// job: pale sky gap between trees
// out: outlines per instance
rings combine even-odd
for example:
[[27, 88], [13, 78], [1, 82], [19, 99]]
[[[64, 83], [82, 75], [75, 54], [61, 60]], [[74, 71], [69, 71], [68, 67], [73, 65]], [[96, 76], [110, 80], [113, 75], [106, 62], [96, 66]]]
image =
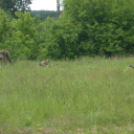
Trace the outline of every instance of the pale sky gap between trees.
[[[46, 10], [57, 11], [57, 0], [33, 0], [31, 5], [30, 6], [31, 10]], [[61, 1], [62, 0], [60, 0], [60, 1]]]

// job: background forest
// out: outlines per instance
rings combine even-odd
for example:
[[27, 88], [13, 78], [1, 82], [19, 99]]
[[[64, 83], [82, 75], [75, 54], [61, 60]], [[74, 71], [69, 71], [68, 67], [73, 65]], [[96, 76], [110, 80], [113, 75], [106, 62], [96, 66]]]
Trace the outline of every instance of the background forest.
[[[109, 56], [119, 54], [125, 55], [132, 54], [134, 50], [134, 1], [132, 0], [83, 0], [64, 0], [62, 4], [64, 6], [64, 10], [57, 20], [53, 12], [49, 13], [50, 17], [44, 18], [42, 19], [40, 15], [35, 16], [35, 12], [31, 12], [27, 5], [32, 1], [28, 0], [23, 3], [18, 1], [14, 2], [14, 8], [8, 7], [4, 2], [8, 2], [8, 0], [1, 0], [0, 19], [0, 49], [4, 49], [6, 48], [10, 51], [13, 58], [16, 59], [43, 59], [47, 57], [50, 57], [55, 59], [66, 58], [72, 59], [81, 56], [93, 56], [97, 55], [102, 56]], [[47, 11], [46, 15], [43, 16], [47, 16]]]
[[33, 11], [35, 10], [31, 11], [31, 16], [34, 17], [37, 15], [40, 15], [40, 20], [43, 21], [46, 19], [47, 19], [47, 17], [55, 18], [56, 21], [58, 19], [57, 12], [58, 11], [52, 11], [42, 10], [36, 11], [38, 10]]

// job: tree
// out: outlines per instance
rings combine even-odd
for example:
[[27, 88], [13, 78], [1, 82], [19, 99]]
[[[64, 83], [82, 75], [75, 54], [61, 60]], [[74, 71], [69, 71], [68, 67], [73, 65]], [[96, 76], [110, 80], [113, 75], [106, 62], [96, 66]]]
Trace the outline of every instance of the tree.
[[31, 5], [32, 1], [33, 0], [0, 0], [0, 8], [4, 9], [6, 11], [11, 12], [14, 16], [15, 11], [19, 10], [25, 12], [23, 11], [28, 10], [31, 8], [28, 7], [30, 3]]
[[0, 49], [4, 49], [3, 48], [5, 41], [6, 39], [7, 41], [7, 37], [9, 33], [9, 31], [11, 27], [11, 25], [7, 15], [4, 11], [5, 10], [0, 9]]
[[26, 11], [23, 13], [19, 11], [17, 12], [15, 12], [15, 13], [18, 18], [19, 19], [13, 19], [11, 23], [12, 25], [13, 30], [12, 33], [11, 44], [12, 48], [16, 48], [17, 49], [15, 53], [18, 53], [18, 57], [30, 59], [35, 59], [37, 57], [38, 53], [38, 44], [39, 44], [38, 40], [40, 40], [39, 37], [38, 30], [40, 26], [39, 25], [39, 17], [37, 16], [33, 18], [31, 16], [30, 12], [26, 12]]
[[58, 19], [60, 15], [60, 7], [59, 0], [57, 0], [57, 7]]

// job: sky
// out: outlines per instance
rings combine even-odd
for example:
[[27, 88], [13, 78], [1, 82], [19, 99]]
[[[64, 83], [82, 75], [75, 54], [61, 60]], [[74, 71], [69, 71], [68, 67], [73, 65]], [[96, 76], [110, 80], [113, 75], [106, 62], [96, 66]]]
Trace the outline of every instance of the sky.
[[31, 5], [30, 6], [31, 10], [52, 10], [56, 11], [57, 9], [57, 0], [33, 0]]

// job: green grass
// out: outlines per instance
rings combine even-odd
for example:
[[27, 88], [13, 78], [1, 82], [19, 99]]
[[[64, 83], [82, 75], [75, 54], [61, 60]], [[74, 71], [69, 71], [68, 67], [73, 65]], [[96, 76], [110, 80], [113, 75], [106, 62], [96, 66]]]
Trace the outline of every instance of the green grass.
[[13, 64], [5, 65], [0, 68], [0, 134], [17, 134], [24, 133], [28, 134], [53, 133], [71, 133], [75, 134], [79, 133], [88, 134], [92, 133], [99, 134], [103, 133], [112, 134], [121, 134], [134, 133], [134, 70], [130, 71], [124, 71], [129, 64], [134, 64], [134, 59], [127, 58], [115, 59], [111, 59], [99, 58], [81, 58], [77, 64], [75, 61], [51, 61], [50, 66], [45, 68], [41, 67], [35, 67], [39, 63], [35, 61], [19, 61]]

